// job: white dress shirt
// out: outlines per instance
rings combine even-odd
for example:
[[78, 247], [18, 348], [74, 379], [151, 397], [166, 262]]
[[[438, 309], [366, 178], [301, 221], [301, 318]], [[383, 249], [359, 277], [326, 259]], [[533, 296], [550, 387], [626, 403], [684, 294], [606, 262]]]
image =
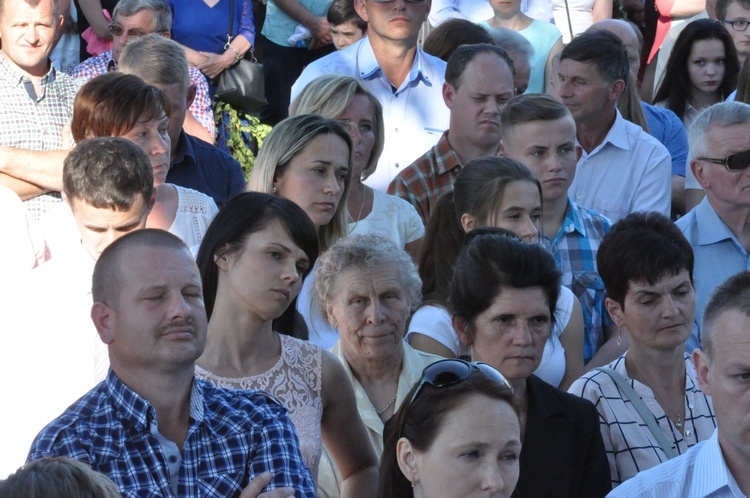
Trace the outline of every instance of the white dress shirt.
[[598, 212], [615, 222], [635, 211], [657, 211], [669, 217], [671, 205], [671, 158], [666, 148], [654, 138], [635, 124], [624, 119], [616, 109], [616, 119], [603, 141], [589, 153], [584, 151], [578, 163], [575, 178], [569, 190], [570, 198], [579, 205]]
[[410, 73], [397, 89], [391, 84], [381, 69], [368, 38], [366, 37], [353, 45], [319, 59], [307, 66], [292, 88], [291, 95], [292, 101], [309, 82], [324, 74], [339, 74], [353, 77], [361, 81], [364, 87], [379, 100], [383, 108], [383, 117], [385, 128], [385, 146], [376, 170], [365, 182], [370, 187], [385, 192], [392, 179], [434, 145], [449, 126], [450, 112], [443, 100], [442, 93], [446, 65], [444, 61], [430, 55], [417, 48], [415, 57]]

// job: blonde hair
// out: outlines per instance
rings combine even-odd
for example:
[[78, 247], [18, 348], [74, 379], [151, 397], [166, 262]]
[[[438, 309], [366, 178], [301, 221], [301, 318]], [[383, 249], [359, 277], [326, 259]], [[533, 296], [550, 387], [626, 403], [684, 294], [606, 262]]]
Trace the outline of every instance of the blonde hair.
[[339, 239], [348, 235], [348, 223], [347, 200], [352, 175], [353, 147], [350, 136], [338, 122], [313, 114], [305, 114], [287, 118], [275, 126], [265, 139], [256, 159], [248, 183], [248, 190], [273, 194], [273, 181], [283, 175], [291, 160], [302, 152], [315, 137], [326, 134], [333, 134], [343, 138], [349, 150], [348, 169], [344, 184], [344, 191], [331, 221], [318, 229], [320, 251], [324, 251]]
[[647, 133], [649, 133], [649, 128], [641, 104], [640, 95], [637, 87], [637, 83], [632, 73], [629, 73], [625, 89], [618, 101], [617, 106], [623, 118], [636, 124], [642, 128]]
[[369, 100], [374, 109], [373, 123], [375, 135], [375, 142], [367, 164], [360, 176], [361, 181], [367, 179], [375, 170], [384, 146], [384, 128], [382, 112], [382, 106], [377, 98], [362, 86], [360, 82], [350, 76], [324, 75], [310, 82], [294, 100], [291, 104], [289, 110], [290, 116], [305, 114], [317, 114], [330, 119], [337, 119], [345, 112], [355, 95], [363, 95]]

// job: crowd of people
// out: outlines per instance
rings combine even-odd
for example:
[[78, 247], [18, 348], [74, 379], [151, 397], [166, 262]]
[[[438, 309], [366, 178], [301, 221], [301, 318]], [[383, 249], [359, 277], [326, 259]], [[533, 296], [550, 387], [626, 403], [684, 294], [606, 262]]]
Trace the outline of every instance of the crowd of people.
[[[700, 5], [653, 6], [663, 18], [653, 30], [638, 17], [611, 19], [618, 10], [607, 0], [583, 3], [536, 0], [242, 0], [0, 0], [0, 274], [1, 388], [8, 405], [0, 414], [0, 498], [154, 496], [381, 498], [536, 497], [750, 497], [750, 57], [750, 7], [745, 0], [708, 0]], [[247, 172], [216, 137], [224, 122], [217, 90], [222, 73], [262, 56], [266, 101], [256, 117], [271, 128]]]

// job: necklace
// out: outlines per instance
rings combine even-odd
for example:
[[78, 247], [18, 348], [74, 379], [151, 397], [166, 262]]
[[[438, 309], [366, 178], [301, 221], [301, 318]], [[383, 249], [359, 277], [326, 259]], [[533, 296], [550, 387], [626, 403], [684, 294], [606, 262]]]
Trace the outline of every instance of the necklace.
[[[683, 426], [680, 412], [679, 411], [675, 412], [672, 413], [676, 413], [676, 420], [675, 425], [679, 430]], [[656, 397], [661, 403], [660, 403], [663, 408], [665, 408], [665, 414], [667, 405], [664, 401], [659, 395], [656, 391], [652, 390], [652, 391]]]
[[377, 415], [380, 416], [384, 413], [395, 403], [397, 396], [398, 389], [397, 388], [396, 392], [393, 397], [390, 401], [382, 410], [378, 411], [376, 410]]
[[367, 187], [363, 185], [362, 187], [363, 189], [362, 202], [358, 213], [356, 219], [353, 220], [354, 224], [354, 225], [350, 231], [351, 233], [355, 230], [357, 225], [360, 221], [364, 206], [366, 204], [367, 194]]

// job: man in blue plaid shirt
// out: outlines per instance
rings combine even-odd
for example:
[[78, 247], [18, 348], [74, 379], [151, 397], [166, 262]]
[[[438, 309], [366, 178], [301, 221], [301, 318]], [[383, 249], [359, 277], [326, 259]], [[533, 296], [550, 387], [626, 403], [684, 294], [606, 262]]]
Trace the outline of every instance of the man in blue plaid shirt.
[[261, 496], [315, 497], [313, 481], [301, 457], [296, 432], [285, 410], [276, 400], [259, 392], [223, 390], [194, 378], [194, 361], [202, 354], [206, 340], [207, 320], [203, 302], [200, 274], [187, 247], [178, 238], [165, 231], [148, 229], [133, 232], [112, 243], [101, 255], [94, 269], [92, 318], [102, 341], [108, 344], [111, 368], [107, 378], [41, 431], [32, 445], [28, 461], [48, 456], [64, 456], [79, 460], [111, 478], [124, 496], [185, 497], [255, 497], [265, 488], [272, 492]]

